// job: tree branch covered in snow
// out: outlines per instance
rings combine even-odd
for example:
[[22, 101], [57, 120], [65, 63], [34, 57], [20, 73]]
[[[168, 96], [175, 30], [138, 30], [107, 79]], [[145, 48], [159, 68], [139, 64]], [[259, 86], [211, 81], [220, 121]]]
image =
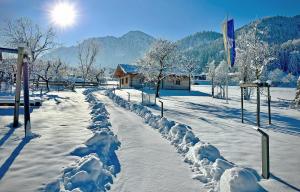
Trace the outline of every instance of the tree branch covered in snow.
[[93, 40], [91, 40], [91, 41], [79, 43], [78, 46], [78, 53], [79, 65], [84, 82], [86, 82], [86, 80], [90, 78], [92, 68], [93, 68], [96, 62], [96, 57], [99, 52], [99, 45]]
[[175, 56], [176, 52], [175, 51], [176, 47], [175, 43], [165, 40], [159, 39], [153, 43], [150, 49], [145, 55], [143, 58], [139, 59], [137, 63], [140, 67], [140, 71], [144, 76], [146, 82], [151, 82], [155, 84], [156, 86], [156, 96], [159, 97], [159, 93], [161, 82], [166, 76], [168, 73], [173, 72], [176, 64], [175, 60], [173, 60], [177, 57]]
[[57, 45], [54, 41], [55, 37], [55, 33], [52, 27], [46, 30], [42, 30], [39, 25], [33, 23], [30, 19], [26, 18], [20, 18], [15, 20], [7, 20], [1, 30], [1, 34], [4, 38], [4, 40], [8, 46], [11, 46], [12, 48], [16, 48], [20, 46], [26, 46], [29, 48], [31, 56], [33, 62], [43, 53], [55, 47]]

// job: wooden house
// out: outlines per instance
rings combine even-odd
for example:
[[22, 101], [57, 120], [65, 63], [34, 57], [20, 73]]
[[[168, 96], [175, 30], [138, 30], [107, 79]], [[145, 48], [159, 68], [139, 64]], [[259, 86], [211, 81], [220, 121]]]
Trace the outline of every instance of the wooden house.
[[[143, 79], [143, 75], [139, 73], [139, 70], [137, 65], [125, 64], [119, 64], [116, 69], [114, 73], [114, 77], [119, 78], [119, 87], [122, 88], [137, 88], [137, 89], [142, 87]], [[181, 74], [177, 74], [171, 73], [173, 74], [168, 74], [163, 80], [161, 84], [161, 88], [163, 89], [182, 90], [187, 90], [189, 89], [190, 81], [188, 76], [186, 75]]]
[[138, 66], [134, 65], [126, 64], [119, 64], [116, 69], [113, 76], [119, 78], [119, 87], [122, 88], [141, 88], [142, 86], [142, 79], [138, 71]]

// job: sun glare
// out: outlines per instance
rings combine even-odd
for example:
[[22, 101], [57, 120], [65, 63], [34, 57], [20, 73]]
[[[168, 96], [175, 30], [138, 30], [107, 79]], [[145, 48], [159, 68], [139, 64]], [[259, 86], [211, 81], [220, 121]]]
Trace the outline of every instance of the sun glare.
[[51, 22], [55, 25], [64, 28], [74, 25], [76, 18], [77, 15], [75, 5], [68, 2], [58, 2], [51, 8], [50, 12]]

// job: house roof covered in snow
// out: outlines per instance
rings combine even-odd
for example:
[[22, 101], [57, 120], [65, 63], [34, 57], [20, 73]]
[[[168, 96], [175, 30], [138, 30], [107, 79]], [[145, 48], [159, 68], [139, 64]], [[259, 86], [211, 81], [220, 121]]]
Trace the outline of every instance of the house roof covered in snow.
[[114, 76], [118, 77], [129, 74], [137, 74], [139, 70], [139, 67], [137, 65], [127, 64], [118, 64], [118, 65], [115, 71]]

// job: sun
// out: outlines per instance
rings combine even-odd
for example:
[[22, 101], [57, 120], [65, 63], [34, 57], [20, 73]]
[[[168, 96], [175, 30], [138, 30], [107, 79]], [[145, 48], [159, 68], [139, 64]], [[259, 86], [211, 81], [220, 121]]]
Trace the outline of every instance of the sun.
[[58, 2], [54, 4], [54, 5], [50, 10], [50, 18], [52, 23], [57, 26], [63, 28], [69, 27], [73, 25], [75, 23], [77, 15], [76, 9], [74, 4], [70, 3], [71, 2], [61, 1], [63, 2]]

